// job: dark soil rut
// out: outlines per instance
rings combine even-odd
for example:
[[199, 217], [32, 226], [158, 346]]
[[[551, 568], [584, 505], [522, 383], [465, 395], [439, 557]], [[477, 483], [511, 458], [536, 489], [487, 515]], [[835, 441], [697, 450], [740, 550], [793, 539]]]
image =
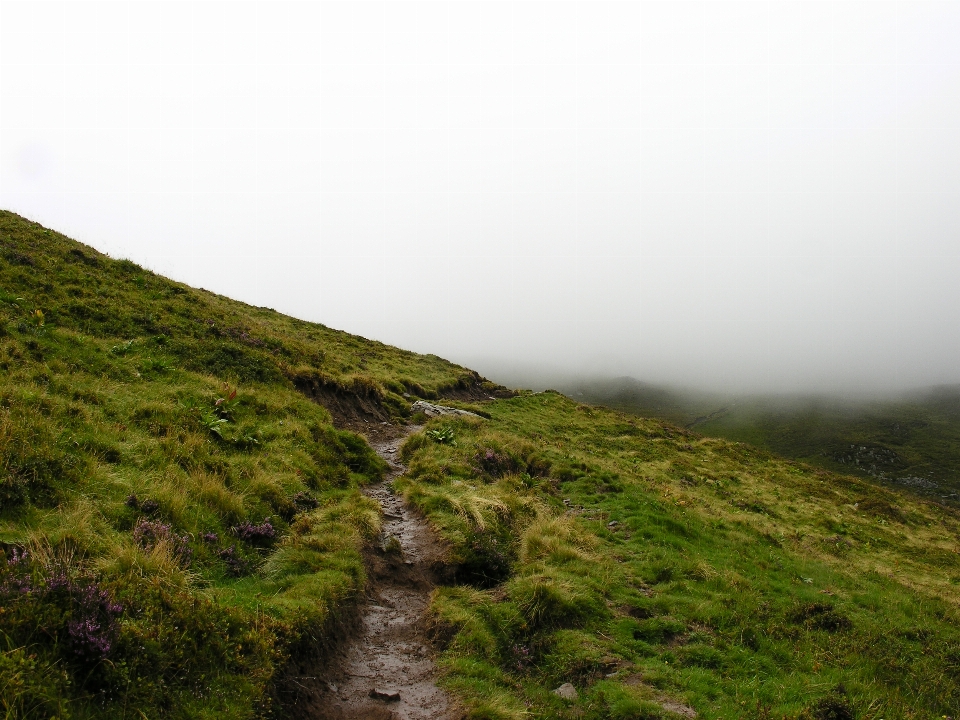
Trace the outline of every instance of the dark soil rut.
[[[405, 470], [396, 457], [400, 439], [372, 441], [373, 448], [390, 464], [391, 470], [384, 481], [366, 489], [365, 493], [379, 502], [383, 510], [384, 522], [380, 542], [367, 553], [367, 568], [370, 579], [366, 602], [360, 609], [362, 617], [358, 631], [333, 660], [321, 679], [321, 692], [309, 717], [336, 720], [450, 720], [461, 716], [451, 698], [435, 684], [436, 670], [424, 620], [431, 593], [434, 587], [433, 570], [441, 565], [442, 550], [425, 521], [410, 509], [390, 488], [390, 482]], [[405, 434], [420, 429], [412, 426]]]

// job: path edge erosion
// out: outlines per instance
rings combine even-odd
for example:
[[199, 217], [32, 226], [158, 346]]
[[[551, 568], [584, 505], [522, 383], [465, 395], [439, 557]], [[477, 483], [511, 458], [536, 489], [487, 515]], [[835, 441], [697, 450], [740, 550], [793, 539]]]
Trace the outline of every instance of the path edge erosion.
[[[383, 522], [380, 537], [363, 549], [367, 581], [362, 596], [333, 616], [324, 631], [326, 639], [317, 645], [314, 652], [291, 658], [278, 679], [278, 715], [315, 720], [457, 720], [465, 713], [454, 697], [436, 685], [439, 674], [434, 662], [436, 650], [429, 634], [428, 610], [433, 591], [449, 574], [444, 561], [446, 550], [423, 516], [392, 491], [392, 482], [407, 470], [399, 461], [399, 446], [406, 438], [422, 429], [421, 425], [397, 425], [376, 421], [361, 428], [352, 423], [389, 467], [382, 480], [363, 487], [362, 492], [379, 503]], [[412, 410], [428, 416], [475, 413], [418, 401]], [[391, 672], [376, 669], [387, 666]]]

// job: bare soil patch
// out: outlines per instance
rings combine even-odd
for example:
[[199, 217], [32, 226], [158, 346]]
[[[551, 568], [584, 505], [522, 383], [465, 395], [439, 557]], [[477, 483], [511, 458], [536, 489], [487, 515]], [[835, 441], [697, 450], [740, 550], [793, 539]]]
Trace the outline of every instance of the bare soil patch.
[[[372, 386], [345, 387], [337, 382], [320, 374], [309, 375], [303, 374], [291, 378], [298, 391], [324, 407], [331, 413], [334, 425], [339, 429], [346, 429], [363, 435], [374, 445], [408, 434], [402, 427], [398, 428], [391, 423], [398, 421], [383, 404], [382, 399]], [[439, 399], [480, 402], [486, 402], [493, 399], [514, 397], [516, 392], [505, 387], [493, 384], [477, 374], [472, 380], [464, 380], [439, 392]], [[415, 396], [407, 396], [412, 401], [417, 400]]]

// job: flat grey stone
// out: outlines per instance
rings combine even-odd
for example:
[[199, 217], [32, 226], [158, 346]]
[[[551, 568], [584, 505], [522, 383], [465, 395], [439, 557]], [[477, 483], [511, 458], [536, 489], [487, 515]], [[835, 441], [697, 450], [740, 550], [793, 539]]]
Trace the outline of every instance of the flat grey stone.
[[447, 415], [462, 415], [476, 417], [481, 417], [475, 413], [455, 408], [432, 404], [421, 400], [412, 403], [411, 410], [414, 413], [422, 412], [429, 417], [435, 417]]
[[575, 701], [578, 697], [578, 693], [572, 684], [568, 683], [564, 683], [553, 691], [554, 694], [568, 701]]

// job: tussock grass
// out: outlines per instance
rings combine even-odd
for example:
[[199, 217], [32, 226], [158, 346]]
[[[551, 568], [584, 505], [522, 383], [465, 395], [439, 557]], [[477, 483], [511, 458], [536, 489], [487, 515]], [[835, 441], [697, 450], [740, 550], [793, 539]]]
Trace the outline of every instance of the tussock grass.
[[575, 523], [572, 518], [545, 515], [529, 525], [520, 539], [519, 561], [526, 565], [541, 562], [560, 566], [570, 563], [591, 563], [601, 561], [594, 551], [598, 544], [597, 539]]
[[[957, 517], [950, 509], [877, 487], [868, 482], [784, 460], [745, 445], [710, 439], [655, 421], [632, 418], [600, 408], [585, 408], [549, 391], [491, 403], [488, 420], [463, 422], [435, 419], [426, 426], [452, 428], [457, 445], [431, 441], [427, 434], [409, 439], [403, 449], [411, 471], [397, 483], [448, 540], [452, 560], [472, 557], [479, 523], [450, 500], [485, 490], [511, 511], [480, 510], [489, 526], [500, 528], [499, 547], [509, 547], [509, 569], [494, 583], [463, 575], [460, 587], [438, 589], [432, 604], [438, 635], [446, 641], [443, 665], [448, 686], [466, 697], [474, 718], [491, 713], [487, 698], [506, 698], [535, 717], [674, 717], [673, 709], [691, 706], [705, 717], [835, 717], [888, 718], [942, 717], [960, 707], [960, 688], [955, 671], [960, 643], [957, 574], [960, 546]], [[577, 686], [579, 699], [569, 704], [548, 692], [565, 681]], [[488, 449], [498, 458], [491, 466], [510, 468], [501, 476], [482, 461]]]

